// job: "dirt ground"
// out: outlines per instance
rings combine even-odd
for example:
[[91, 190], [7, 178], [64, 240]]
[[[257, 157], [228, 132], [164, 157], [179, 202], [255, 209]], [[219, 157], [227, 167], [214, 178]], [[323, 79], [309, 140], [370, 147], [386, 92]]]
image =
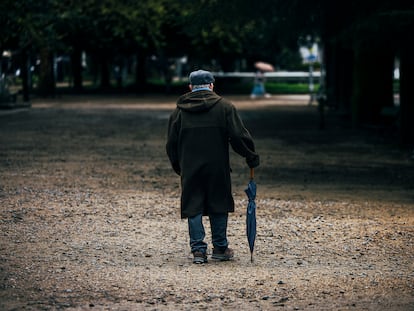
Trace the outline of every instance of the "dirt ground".
[[[397, 147], [392, 131], [378, 128], [350, 129], [339, 112], [327, 111], [326, 130], [318, 129], [319, 116], [315, 106], [307, 106], [307, 96], [275, 96], [269, 99], [252, 101], [246, 97], [228, 96], [237, 107], [256, 141], [262, 164], [256, 171], [258, 229], [253, 264], [250, 259], [245, 231], [246, 187], [250, 173], [242, 159], [231, 153], [233, 188], [237, 211], [230, 216], [228, 236], [236, 255], [234, 261], [218, 262], [210, 259], [206, 265], [192, 265], [186, 221], [179, 218], [179, 180], [170, 167], [164, 150], [167, 119], [174, 106], [175, 98], [169, 97], [64, 97], [45, 100], [35, 99], [29, 109], [0, 111], [0, 279], [0, 310], [340, 310], [414, 310], [414, 158], [411, 150]], [[209, 242], [209, 221], [205, 222]]]

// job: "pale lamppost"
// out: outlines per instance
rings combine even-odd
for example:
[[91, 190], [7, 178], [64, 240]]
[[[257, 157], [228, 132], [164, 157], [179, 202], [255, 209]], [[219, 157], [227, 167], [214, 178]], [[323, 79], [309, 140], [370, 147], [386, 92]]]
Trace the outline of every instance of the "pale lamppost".
[[305, 38], [301, 37], [298, 42], [300, 47], [300, 52], [304, 63], [309, 64], [309, 77], [308, 81], [309, 85], [309, 90], [310, 98], [309, 105], [313, 105], [312, 104], [315, 99], [314, 88], [313, 65], [318, 59], [318, 46], [314, 39], [313, 39], [311, 35], [307, 35]]

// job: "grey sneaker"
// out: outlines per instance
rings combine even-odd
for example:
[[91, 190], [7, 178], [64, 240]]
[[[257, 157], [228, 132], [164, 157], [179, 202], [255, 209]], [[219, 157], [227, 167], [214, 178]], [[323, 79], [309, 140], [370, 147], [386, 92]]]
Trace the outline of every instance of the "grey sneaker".
[[207, 263], [207, 257], [205, 253], [199, 251], [195, 251], [194, 253], [193, 251], [193, 263], [196, 264], [202, 264]]
[[218, 249], [213, 249], [212, 258], [218, 260], [223, 261], [227, 261], [233, 258], [234, 256], [234, 252], [231, 248], [227, 248], [223, 251], [219, 251]]

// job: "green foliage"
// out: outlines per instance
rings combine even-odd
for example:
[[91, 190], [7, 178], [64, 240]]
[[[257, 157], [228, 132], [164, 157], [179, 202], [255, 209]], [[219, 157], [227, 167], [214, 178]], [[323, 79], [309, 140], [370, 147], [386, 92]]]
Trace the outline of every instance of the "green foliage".
[[[224, 58], [224, 61], [242, 56], [250, 60], [266, 60], [274, 63], [278, 61], [278, 56], [286, 49], [297, 51], [297, 38], [302, 34], [322, 35], [334, 31], [335, 35], [329, 37], [346, 43], [353, 42], [361, 46], [388, 40], [394, 41], [404, 39], [393, 34], [402, 33], [413, 25], [414, 15], [413, 7], [402, 0], [390, 2], [385, 0], [360, 2], [355, 0], [338, 3], [326, 0], [302, 1], [263, 0], [259, 1], [245, 0], [208, 1], [204, 0], [183, 0], [179, 1], [163, 0], [127, 0], [123, 1], [109, 0], [45, 0], [41, 1], [27, 0], [3, 0], [0, 4], [0, 47], [14, 49], [29, 45], [47, 45], [53, 48], [67, 49], [76, 43], [87, 49], [108, 49], [130, 51], [142, 49], [158, 54], [161, 50], [171, 54], [190, 54], [201, 59]], [[325, 27], [329, 21], [330, 28]]]
[[34, 43], [44, 42], [48, 40], [51, 42], [55, 39], [54, 26], [54, 15], [50, 14], [49, 8], [53, 5], [53, 1], [51, 0], [39, 2], [40, 1], [22, 0], [17, 1], [7, 0], [2, 2], [0, 8], [0, 20], [2, 26], [0, 30], [1, 44], [1, 48], [19, 48], [27, 46]]
[[[276, 82], [267, 82], [266, 85], [266, 91], [272, 94], [308, 94], [309, 92], [309, 84], [307, 83], [296, 83]], [[316, 92], [319, 88], [319, 84], [317, 83], [313, 85]]]
[[164, 23], [170, 21], [170, 13], [167, 7], [169, 1], [161, 0], [131, 1], [99, 0], [70, 0], [66, 1], [50, 0], [41, 1], [21, 0], [7, 0], [0, 3], [1, 36], [1, 43], [3, 48], [12, 48], [26, 44], [42, 44], [46, 42], [53, 46], [58, 45], [62, 40], [71, 43], [78, 40], [88, 48], [93, 48], [97, 49], [118, 46], [124, 47], [128, 45], [146, 48], [157, 48], [165, 44], [164, 37], [161, 31]]

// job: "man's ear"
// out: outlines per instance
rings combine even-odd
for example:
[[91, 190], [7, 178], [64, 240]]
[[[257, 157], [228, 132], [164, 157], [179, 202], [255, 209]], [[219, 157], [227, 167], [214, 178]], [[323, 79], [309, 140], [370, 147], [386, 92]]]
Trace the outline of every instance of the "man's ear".
[[191, 84], [189, 84], [189, 88], [191, 92], [192, 91], [192, 87], [193, 88]]

